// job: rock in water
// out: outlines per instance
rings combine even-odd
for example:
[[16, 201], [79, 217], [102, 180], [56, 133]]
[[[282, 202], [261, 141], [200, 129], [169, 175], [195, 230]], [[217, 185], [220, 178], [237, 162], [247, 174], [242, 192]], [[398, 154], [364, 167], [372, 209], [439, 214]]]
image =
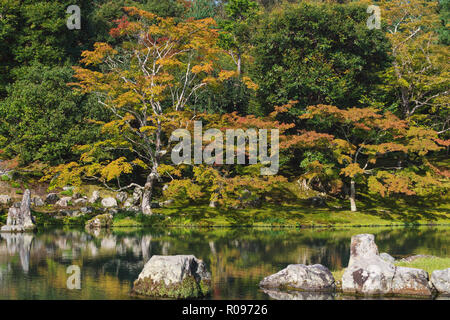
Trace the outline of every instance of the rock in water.
[[259, 285], [264, 288], [289, 289], [293, 289], [305, 291], [335, 291], [335, 279], [329, 270], [322, 265], [318, 264], [308, 266], [301, 264], [291, 264], [284, 269], [263, 279]]
[[191, 298], [196, 298], [205, 296], [211, 291], [211, 275], [206, 269], [204, 262], [191, 255], [184, 255], [166, 256], [154, 255], [145, 265], [137, 280], [134, 283], [133, 291], [138, 294], [156, 297], [162, 297], [182, 299]]
[[439, 293], [443, 295], [450, 296], [450, 268], [446, 268], [448, 269], [441, 270], [437, 270], [433, 271], [431, 277], [431, 281], [434, 286]]
[[374, 241], [375, 237], [371, 234], [361, 234], [352, 237], [349, 264], [342, 278], [342, 290], [346, 293], [353, 293], [367, 295], [384, 295], [388, 294], [428, 296], [432, 296], [432, 289], [429, 284], [428, 279], [428, 275], [424, 270], [404, 267], [398, 267], [380, 257], [377, 246]]
[[32, 218], [30, 209], [31, 203], [30, 191], [27, 189], [24, 193], [22, 200], [20, 204], [18, 203], [9, 209], [8, 214], [7, 221], [7, 225], [3, 226], [1, 229], [2, 232], [23, 232], [31, 230], [35, 228]]

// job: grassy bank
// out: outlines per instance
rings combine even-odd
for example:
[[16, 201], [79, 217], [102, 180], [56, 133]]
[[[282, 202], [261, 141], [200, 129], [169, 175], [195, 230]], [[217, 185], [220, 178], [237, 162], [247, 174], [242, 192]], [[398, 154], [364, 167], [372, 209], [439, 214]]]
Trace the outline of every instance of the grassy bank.
[[[414, 197], [400, 198], [381, 198], [361, 193], [357, 202], [358, 212], [352, 212], [348, 209], [349, 205], [347, 200], [327, 197], [325, 207], [313, 207], [307, 198], [311, 194], [300, 194], [295, 184], [290, 184], [292, 191], [296, 196], [291, 199], [291, 203], [274, 204], [268, 203], [259, 208], [235, 209], [211, 208], [206, 204], [196, 204], [186, 205], [176, 204], [170, 207], [154, 209], [155, 216], [149, 217], [134, 213], [121, 211], [114, 215], [114, 227], [171, 226], [227, 227], [232, 226], [265, 227], [318, 227], [369, 226], [418, 225], [441, 224], [450, 225], [450, 203], [447, 198], [434, 199]], [[96, 214], [104, 213], [100, 203], [92, 204], [93, 213], [75, 218], [67, 217], [57, 217], [58, 208], [48, 205], [37, 208], [34, 214], [38, 225], [83, 225]], [[7, 205], [0, 209], [0, 225], [6, 223]], [[83, 194], [89, 195], [93, 190], [84, 190]], [[66, 209], [78, 210], [81, 208], [74, 207]]]
[[[267, 205], [259, 208], [236, 210], [227, 210], [215, 208], [211, 208], [206, 205], [199, 206], [176, 206], [165, 208], [154, 209], [155, 215], [149, 217], [131, 212], [120, 212], [114, 215], [113, 227], [175, 226], [198, 227], [231, 227], [236, 226], [259, 227], [318, 227], [369, 226], [420, 225], [439, 224], [450, 225], [450, 210], [444, 206], [431, 209], [409, 207], [402, 209], [391, 210], [388, 208], [362, 209], [356, 212], [333, 208], [312, 208], [300, 205]], [[75, 218], [66, 217], [57, 219], [54, 212], [47, 210], [43, 212], [35, 211], [33, 214], [38, 225], [83, 225], [91, 218], [101, 212], [96, 212]], [[0, 216], [0, 225], [6, 222], [7, 210], [3, 210]]]

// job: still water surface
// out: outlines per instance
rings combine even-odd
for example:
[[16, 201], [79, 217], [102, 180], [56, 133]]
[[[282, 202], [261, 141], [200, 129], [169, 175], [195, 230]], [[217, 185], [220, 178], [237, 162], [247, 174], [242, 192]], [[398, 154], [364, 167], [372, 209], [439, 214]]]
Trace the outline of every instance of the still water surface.
[[[348, 265], [350, 236], [361, 233], [374, 233], [380, 252], [387, 252], [397, 258], [417, 254], [427, 254], [445, 257], [450, 257], [450, 227], [426, 227], [404, 228], [391, 228], [306, 229], [267, 229], [237, 228], [199, 229], [170, 228], [165, 230], [147, 229], [115, 229], [109, 232], [90, 234], [81, 229], [42, 229], [33, 234], [0, 234], [0, 299], [136, 299], [130, 295], [133, 281], [137, 278], [145, 263], [153, 255], [192, 254], [204, 261], [211, 272], [213, 289], [210, 299], [253, 299], [290, 298], [266, 293], [258, 288], [259, 281], [264, 277], [280, 270], [293, 263], [311, 264], [320, 263], [335, 271]], [[70, 265], [78, 265], [81, 271], [81, 290], [71, 290], [67, 288], [67, 280], [70, 275], [65, 272]], [[322, 298], [312, 296], [302, 298]]]

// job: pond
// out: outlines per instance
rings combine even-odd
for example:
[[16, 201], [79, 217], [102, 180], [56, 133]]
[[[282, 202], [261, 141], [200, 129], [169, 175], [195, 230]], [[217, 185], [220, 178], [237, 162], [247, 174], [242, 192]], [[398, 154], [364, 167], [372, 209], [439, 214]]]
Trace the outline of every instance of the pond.
[[[148, 229], [119, 228], [94, 234], [88, 233], [81, 229], [40, 229], [37, 233], [21, 234], [0, 234], [0, 299], [137, 299], [130, 295], [133, 282], [138, 276], [146, 261], [153, 255], [192, 254], [204, 261], [211, 272], [213, 290], [210, 299], [261, 299], [278, 298], [261, 291], [257, 285], [262, 278], [278, 271], [293, 263], [311, 264], [320, 263], [332, 270], [337, 270], [346, 266], [349, 258], [350, 237], [362, 233], [374, 233], [380, 252], [387, 252], [397, 258], [418, 254], [428, 254], [443, 257], [450, 257], [450, 227], [393, 227], [386, 228], [307, 229], [231, 228], [201, 229], [186, 228]], [[67, 270], [70, 265], [79, 266], [81, 273], [81, 289], [68, 289], [67, 280], [71, 273]]]

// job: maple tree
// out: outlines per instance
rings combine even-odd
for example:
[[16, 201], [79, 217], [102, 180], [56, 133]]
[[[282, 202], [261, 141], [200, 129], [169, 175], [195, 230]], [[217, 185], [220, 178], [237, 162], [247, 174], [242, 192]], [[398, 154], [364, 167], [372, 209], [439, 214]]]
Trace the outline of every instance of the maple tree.
[[[97, 178], [107, 186], [109, 182], [117, 181], [118, 187], [117, 191], [135, 187], [143, 190], [141, 209], [144, 214], [152, 214], [150, 201], [154, 184], [160, 177], [158, 170], [168, 149], [170, 132], [178, 128], [186, 126], [186, 122], [193, 117], [193, 112], [189, 110], [188, 103], [197, 92], [211, 83], [216, 83], [230, 77], [235, 73], [219, 69], [218, 62], [217, 32], [214, 19], [190, 20], [176, 23], [173, 18], [162, 18], [154, 14], [132, 7], [123, 8], [128, 15], [117, 21], [118, 27], [111, 29], [110, 34], [122, 40], [120, 46], [115, 48], [106, 43], [96, 43], [93, 51], [84, 51], [82, 62], [90, 68], [74, 67], [77, 83], [72, 83], [82, 91], [96, 94], [99, 103], [111, 113], [111, 122], [95, 122], [102, 126], [103, 139], [93, 144], [76, 147], [82, 154], [79, 162], [73, 162], [51, 169], [46, 178], [52, 177], [57, 171], [61, 174], [52, 182], [56, 185], [81, 183], [82, 178], [88, 179]], [[121, 186], [120, 179], [121, 175], [131, 174], [136, 167], [147, 172], [145, 184], [141, 186], [134, 181], [126, 186]]]
[[[321, 150], [333, 159], [332, 167], [345, 179], [349, 179], [350, 189], [350, 206], [352, 211], [356, 211], [356, 181], [364, 182], [364, 177], [368, 176], [367, 183], [370, 191], [386, 196], [393, 193], [410, 195], [423, 193], [425, 189], [440, 185], [439, 178], [445, 177], [448, 173], [441, 172], [432, 166], [425, 157], [430, 152], [439, 151], [450, 142], [439, 139], [437, 131], [412, 125], [407, 121], [401, 119], [389, 112], [383, 112], [374, 108], [358, 108], [340, 109], [334, 106], [326, 105], [309, 106], [306, 111], [301, 117], [316, 127], [334, 132], [309, 145], [299, 142], [302, 148]], [[319, 160], [311, 164], [320, 172], [327, 164], [321, 164]], [[321, 134], [315, 131], [309, 131], [310, 137], [315, 137]]]

